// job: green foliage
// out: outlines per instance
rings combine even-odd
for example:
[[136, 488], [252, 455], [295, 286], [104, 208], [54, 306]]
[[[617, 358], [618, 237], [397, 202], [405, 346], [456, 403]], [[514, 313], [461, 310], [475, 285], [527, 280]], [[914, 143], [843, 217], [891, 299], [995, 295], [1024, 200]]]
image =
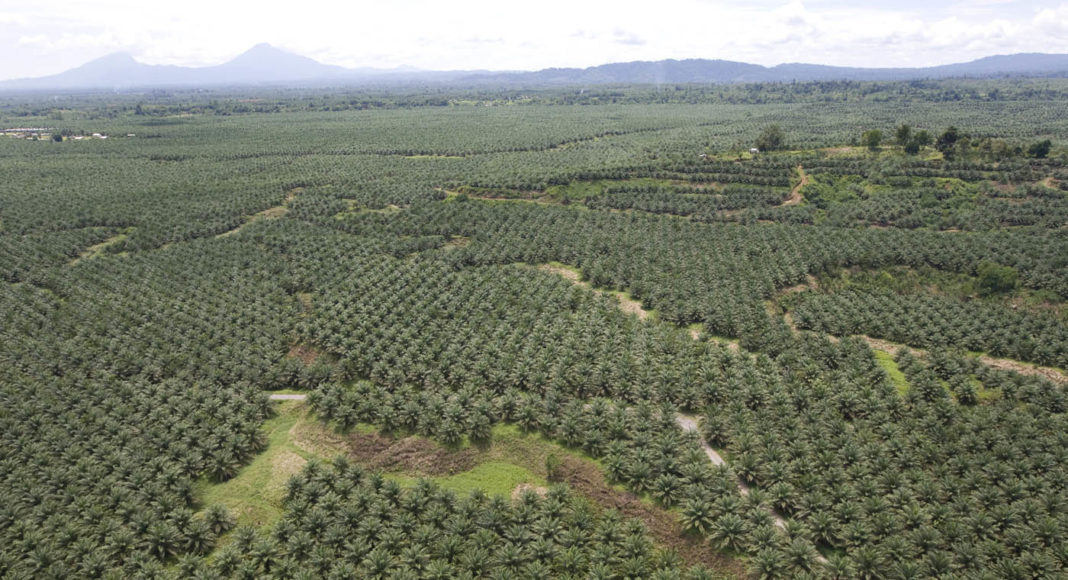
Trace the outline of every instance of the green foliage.
[[785, 134], [782, 128], [779, 124], [772, 124], [762, 129], [755, 142], [755, 146], [761, 151], [775, 151], [785, 147]]
[[546, 479], [550, 482], [559, 482], [561, 477], [560, 472], [561, 465], [562, 463], [559, 457], [555, 454], [550, 454], [546, 457], [545, 464]]
[[864, 132], [861, 139], [861, 144], [872, 151], [877, 151], [883, 140], [883, 132], [877, 129], [873, 129]]
[[[912, 133], [911, 130], [902, 132], [902, 128], [899, 127], [897, 134], [899, 144], [903, 146], [905, 153], [912, 155], [918, 154], [924, 147], [929, 146], [932, 142], [932, 138], [926, 130], [922, 130]], [[908, 128], [907, 124], [901, 127]], [[905, 137], [903, 141], [902, 136]]]
[[959, 130], [955, 126], [950, 126], [938, 137], [935, 144], [937, 149], [942, 153], [945, 159], [950, 160], [956, 156], [958, 143], [962, 137]]
[[1018, 274], [1017, 270], [1009, 266], [1004, 266], [988, 261], [984, 261], [979, 263], [977, 267], [978, 287], [981, 294], [988, 295], [1010, 292], [1015, 289], [1018, 282]]
[[1043, 159], [1047, 157], [1052, 147], [1052, 143], [1048, 138], [1046, 140], [1034, 143], [1028, 147], [1027, 152], [1028, 156], [1037, 159]]
[[908, 145], [912, 140], [913, 133], [912, 128], [909, 124], [904, 123], [896, 127], [894, 134], [896, 144], [903, 147]]

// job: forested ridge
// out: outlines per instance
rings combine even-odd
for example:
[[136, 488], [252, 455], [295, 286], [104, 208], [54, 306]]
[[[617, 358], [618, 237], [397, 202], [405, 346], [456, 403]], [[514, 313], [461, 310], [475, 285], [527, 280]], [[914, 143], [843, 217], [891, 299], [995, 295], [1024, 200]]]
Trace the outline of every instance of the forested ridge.
[[[230, 95], [81, 96], [64, 104], [12, 97], [0, 103], [0, 125], [49, 128], [48, 135], [0, 135], [0, 577], [120, 577], [435, 578], [474, 577], [719, 578], [744, 574], [764, 578], [1058, 578], [1068, 570], [1068, 408], [1063, 371], [1068, 368], [1067, 110], [1056, 80], [940, 83], [835, 83], [675, 89], [670, 100], [643, 88], [621, 88], [617, 97], [579, 103], [569, 91], [444, 93], [425, 103], [413, 95], [368, 94], [380, 107], [331, 93]], [[206, 505], [204, 490], [234, 480], [273, 444], [261, 427], [276, 413], [266, 391], [304, 392], [323, 434], [358, 445], [358, 432], [434, 446], [445, 457], [492, 446], [502, 423], [556, 451], [532, 469], [556, 485], [506, 496], [443, 489], [436, 480], [360, 465], [358, 453], [315, 457], [279, 491], [278, 519], [254, 527], [226, 503]], [[722, 559], [690, 562], [658, 536], [570, 478], [557, 457], [572, 457], [680, 524], [684, 540], [718, 552]], [[615, 293], [641, 304], [643, 319], [623, 311]], [[774, 131], [782, 138], [771, 151], [750, 148]], [[680, 428], [679, 415], [699, 418], [697, 434]], [[717, 450], [726, 464], [712, 464], [701, 444]]]

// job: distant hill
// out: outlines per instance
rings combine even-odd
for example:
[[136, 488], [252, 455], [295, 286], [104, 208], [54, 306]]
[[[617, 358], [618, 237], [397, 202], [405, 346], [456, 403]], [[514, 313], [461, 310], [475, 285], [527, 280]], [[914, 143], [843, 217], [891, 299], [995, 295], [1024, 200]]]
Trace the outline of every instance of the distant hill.
[[369, 83], [450, 83], [528, 85], [560, 85], [775, 82], [848, 80], [858, 81], [1041, 76], [1068, 76], [1068, 54], [1019, 54], [988, 57], [965, 63], [923, 68], [857, 68], [795, 63], [767, 67], [734, 61], [697, 59], [615, 63], [586, 68], [553, 68], [530, 72], [440, 71], [353, 69], [329, 65], [261, 43], [225, 64], [200, 68], [141, 64], [127, 53], [115, 53], [54, 76], [0, 82], [0, 90], [122, 89], [131, 87], [254, 85], [345, 85]]
[[608, 64], [582, 69], [549, 69], [533, 72], [484, 75], [470, 80], [485, 80], [489, 78], [503, 82], [517, 82], [537, 84], [581, 84], [632, 83], [643, 84], [666, 83], [729, 83], [852, 80], [858, 81], [1004, 77], [1009, 76], [1068, 76], [1068, 55], [1048, 54], [1018, 54], [1002, 56], [993, 56], [966, 63], [923, 68], [859, 68], [793, 63], [769, 67], [732, 61], [696, 59], [682, 60], [642, 61]]

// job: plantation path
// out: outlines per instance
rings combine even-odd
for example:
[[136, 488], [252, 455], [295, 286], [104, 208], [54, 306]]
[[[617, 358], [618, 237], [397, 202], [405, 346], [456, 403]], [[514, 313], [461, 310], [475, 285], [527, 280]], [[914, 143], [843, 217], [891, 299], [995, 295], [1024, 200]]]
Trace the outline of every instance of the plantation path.
[[102, 255], [109, 247], [119, 243], [128, 238], [136, 227], [128, 227], [122, 231], [97, 244], [88, 247], [75, 258], [69, 262], [69, 265], [73, 265], [83, 260], [91, 259]]
[[[809, 179], [802, 166], [798, 165], [796, 168], [800, 176], [800, 182], [791, 189], [789, 197], [780, 204], [773, 207], [785, 207], [799, 205], [803, 200], [801, 189], [809, 183]], [[718, 211], [717, 214], [726, 217], [734, 217], [750, 212], [752, 208], [743, 207], [738, 209], [722, 210]], [[763, 223], [776, 223], [773, 221], [769, 221], [759, 220]]]
[[[697, 440], [712, 464], [717, 466], [726, 465], [725, 460], [710, 446], [705, 442], [704, 438], [700, 435], [696, 418], [679, 413], [676, 416], [676, 422], [684, 431], [698, 434]], [[774, 525], [785, 530], [785, 520], [776, 512], [772, 509], [768, 509], [774, 519]], [[739, 478], [737, 482], [740, 494], [744, 496], [748, 496], [750, 492], [748, 485]]]
[[[1068, 374], [1059, 369], [1031, 364], [1012, 359], [998, 358], [983, 354], [977, 357], [981, 362], [995, 369], [1012, 371], [1026, 376], [1039, 376], [1060, 384], [1068, 384]], [[909, 351], [914, 357], [923, 358], [927, 356], [928, 351], [911, 347], [905, 345], [863, 335], [859, 335], [871, 348], [895, 355], [903, 349]]]
[[579, 272], [576, 270], [558, 265], [548, 264], [538, 265], [538, 269], [561, 276], [575, 284], [591, 289], [595, 294], [608, 294], [614, 296], [619, 303], [621, 310], [629, 314], [635, 314], [639, 319], [644, 320], [649, 316], [649, 312], [642, 307], [641, 303], [628, 297], [625, 293], [621, 292], [606, 291], [593, 288], [588, 282], [582, 281]]
[[269, 395], [269, 400], [299, 400], [301, 401], [306, 400], [307, 396], [306, 394], [279, 394], [275, 393]]
[[802, 199], [801, 189], [810, 182], [807, 175], [804, 171], [802, 165], [798, 164], [797, 169], [800, 177], [800, 181], [791, 191], [790, 198], [783, 202], [780, 207], [797, 205], [801, 203]]
[[[999, 358], [983, 354], [976, 357], [979, 361], [995, 369], [1011, 371], [1028, 376], [1039, 376], [1060, 384], [1068, 384], [1068, 373], [1056, 368], [1043, 366], [1027, 363], [1013, 359]], [[904, 349], [917, 358], [926, 358], [928, 350], [914, 348], [907, 345], [893, 342], [864, 335], [856, 335], [868, 344], [870, 348], [894, 355]], [[777, 292], [775, 300], [766, 303], [770, 314], [775, 316], [779, 298], [794, 293], [810, 289], [815, 290], [819, 289], [818, 281], [810, 274], [805, 283], [785, 288]], [[787, 311], [782, 314], [786, 324], [796, 336], [800, 331], [796, 325], [791, 313]], [[838, 342], [841, 338], [828, 333], [827, 337], [833, 342]]]
[[[691, 417], [680, 413], [676, 415], [676, 423], [685, 431], [698, 433], [698, 424], [696, 418]], [[700, 437], [698, 439], [702, 448], [708, 457], [712, 464], [718, 466], [727, 464], [724, 459]], [[743, 495], [747, 495], [749, 491], [747, 486], [743, 482], [739, 481], [739, 488]]]
[[224, 238], [235, 234], [251, 224], [261, 220], [270, 219], [277, 219], [287, 214], [289, 210], [288, 205], [295, 199], [297, 195], [303, 191], [303, 188], [299, 187], [287, 191], [284, 199], [281, 205], [272, 207], [257, 213], [247, 218], [245, 222], [235, 228], [219, 234], [214, 237], [219, 238]]
[[[718, 466], [726, 464], [725, 460], [712, 448], [705, 441], [699, 434], [697, 419], [693, 417], [678, 413], [676, 416], [676, 422], [684, 431], [698, 433], [697, 439], [700, 445], [713, 464]], [[785, 521], [779, 513], [769, 506], [768, 510], [773, 518], [774, 525], [781, 529], [785, 529]], [[750, 491], [748, 486], [739, 478], [737, 482], [739, 491], [741, 495], [748, 496]], [[825, 564], [829, 561], [822, 555], [817, 555], [816, 560], [821, 563]]]

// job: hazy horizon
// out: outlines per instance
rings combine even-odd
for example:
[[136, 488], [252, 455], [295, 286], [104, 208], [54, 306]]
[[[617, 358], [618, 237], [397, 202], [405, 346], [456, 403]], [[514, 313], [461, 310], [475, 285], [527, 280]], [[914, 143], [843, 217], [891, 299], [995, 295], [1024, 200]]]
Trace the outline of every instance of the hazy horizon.
[[154, 6], [148, 15], [133, 0], [101, 0], [71, 6], [62, 0], [40, 0], [31, 6], [0, 0], [0, 48], [17, 58], [0, 59], [0, 80], [45, 76], [62, 72], [111, 53], [126, 52], [142, 63], [203, 67], [224, 63], [260, 42], [328, 64], [354, 68], [415, 68], [425, 70], [536, 70], [555, 67], [585, 67], [624, 61], [699, 58], [739, 61], [768, 66], [792, 62], [861, 67], [924, 67], [963, 62], [994, 55], [1027, 52], [1068, 53], [1068, 1], [984, 0], [941, 4], [880, 0], [860, 6], [841, 0], [727, 2], [708, 0], [668, 0], [655, 9], [601, 2], [575, 3], [548, 0], [535, 6], [512, 6], [482, 1], [448, 5], [420, 0], [381, 5], [360, 3], [337, 7], [321, 0], [304, 1], [299, 12], [246, 2], [220, 3], [192, 0], [173, 6]]

